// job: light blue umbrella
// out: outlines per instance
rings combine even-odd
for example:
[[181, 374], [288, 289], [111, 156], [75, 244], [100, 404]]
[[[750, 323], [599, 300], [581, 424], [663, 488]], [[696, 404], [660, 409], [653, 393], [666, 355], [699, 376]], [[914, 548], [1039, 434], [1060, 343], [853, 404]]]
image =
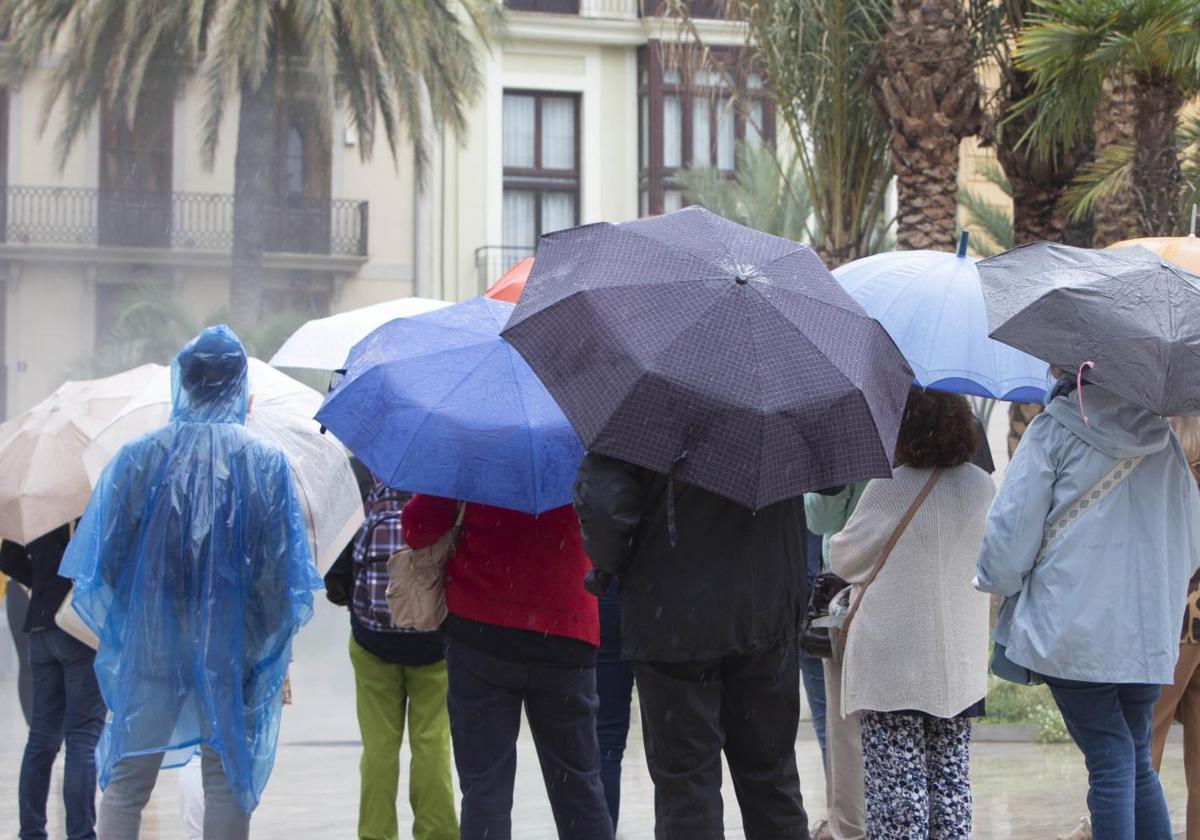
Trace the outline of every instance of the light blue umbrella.
[[832, 273], [847, 292], [888, 331], [911, 366], [919, 385], [944, 391], [1017, 402], [1041, 402], [1049, 385], [1047, 365], [1034, 357], [989, 338], [989, 327], [979, 275], [973, 258], [966, 256], [966, 232], [957, 254], [925, 250], [887, 252], [860, 259], [840, 267]]
[[427, 314], [397, 319], [377, 328], [351, 350], [345, 376], [329, 394], [316, 417], [378, 477], [394, 488], [475, 502], [537, 514], [570, 503], [574, 475], [584, 452], [575, 431], [523, 358], [499, 334], [514, 308], [510, 303], [478, 298]]

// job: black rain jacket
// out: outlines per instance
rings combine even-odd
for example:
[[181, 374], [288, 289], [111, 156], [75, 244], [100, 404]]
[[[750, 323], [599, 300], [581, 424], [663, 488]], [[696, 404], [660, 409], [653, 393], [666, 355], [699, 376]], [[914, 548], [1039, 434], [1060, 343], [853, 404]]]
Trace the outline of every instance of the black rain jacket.
[[[662, 474], [601, 455], [587, 454], [576, 477], [575, 504], [581, 523], [584, 546], [595, 567], [620, 577], [622, 657], [639, 661], [692, 662], [760, 651], [794, 639], [805, 607], [806, 531], [803, 498], [789, 499], [755, 512], [713, 493], [669, 478]], [[674, 488], [674, 516], [668, 516], [668, 490]], [[670, 545], [669, 522], [674, 519], [675, 545]]]

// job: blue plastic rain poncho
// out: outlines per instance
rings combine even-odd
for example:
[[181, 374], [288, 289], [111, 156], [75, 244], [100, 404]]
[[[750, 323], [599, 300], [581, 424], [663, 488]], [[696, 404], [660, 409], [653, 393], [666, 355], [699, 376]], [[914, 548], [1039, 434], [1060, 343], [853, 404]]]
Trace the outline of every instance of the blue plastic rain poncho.
[[[1094, 384], [1083, 385], [1086, 423], [1075, 394], [1061, 394], [1030, 424], [1008, 468], [990, 514], [978, 568], [979, 588], [1006, 598], [993, 635], [1013, 662], [1050, 677], [1101, 683], [1171, 684], [1189, 579], [1200, 562], [1200, 496], [1180, 446], [1166, 421]], [[1046, 527], [1122, 460], [1139, 456], [1144, 459], [1115, 490], [1076, 520], [1035, 566]]]
[[61, 574], [75, 580], [74, 607], [101, 640], [94, 667], [110, 716], [98, 748], [100, 784], [106, 786], [115, 764], [127, 755], [164, 752], [168, 766], [184, 763], [202, 743], [221, 755], [229, 783], [245, 813], [255, 809], [273, 766], [285, 677], [293, 636], [312, 614], [312, 591], [322, 585], [312, 562], [303, 516], [282, 451], [244, 429], [248, 397], [246, 356], [240, 342], [226, 326], [208, 328], [180, 352], [172, 364], [173, 410], [169, 424], [125, 445], [104, 471], [61, 566]]

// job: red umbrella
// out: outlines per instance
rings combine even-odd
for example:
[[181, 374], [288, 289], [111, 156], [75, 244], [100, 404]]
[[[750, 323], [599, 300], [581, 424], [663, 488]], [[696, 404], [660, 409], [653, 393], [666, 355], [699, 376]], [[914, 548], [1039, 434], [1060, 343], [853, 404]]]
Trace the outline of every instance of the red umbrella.
[[485, 297], [517, 304], [520, 297], [534, 262], [534, 257], [526, 257], [513, 264], [500, 279], [487, 289]]

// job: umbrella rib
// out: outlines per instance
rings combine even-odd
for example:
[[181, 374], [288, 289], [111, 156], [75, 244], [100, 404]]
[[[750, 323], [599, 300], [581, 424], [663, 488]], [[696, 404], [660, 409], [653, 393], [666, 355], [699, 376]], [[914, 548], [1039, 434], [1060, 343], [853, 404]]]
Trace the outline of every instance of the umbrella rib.
[[[512, 375], [517, 398], [522, 410], [526, 433], [526, 441], [529, 448], [529, 457], [532, 470], [532, 475], [536, 478], [539, 474], [537, 467], [532, 429], [530, 425], [528, 412], [518, 376], [514, 356], [516, 349], [504, 344], [508, 350], [506, 356]], [[534, 508], [540, 507], [540, 488], [535, 485], [533, 495]]]
[[[402, 455], [396, 460], [397, 466], [406, 458], [409, 450], [430, 418], [443, 406], [445, 402], [461, 388], [471, 376], [476, 368], [494, 353], [502, 348], [499, 341], [496, 347], [477, 361], [471, 369], [464, 373], [462, 377], [426, 411], [424, 416], [412, 434], [408, 436], [408, 442], [404, 449]], [[395, 470], [393, 470], [393, 481], [395, 476]]]

